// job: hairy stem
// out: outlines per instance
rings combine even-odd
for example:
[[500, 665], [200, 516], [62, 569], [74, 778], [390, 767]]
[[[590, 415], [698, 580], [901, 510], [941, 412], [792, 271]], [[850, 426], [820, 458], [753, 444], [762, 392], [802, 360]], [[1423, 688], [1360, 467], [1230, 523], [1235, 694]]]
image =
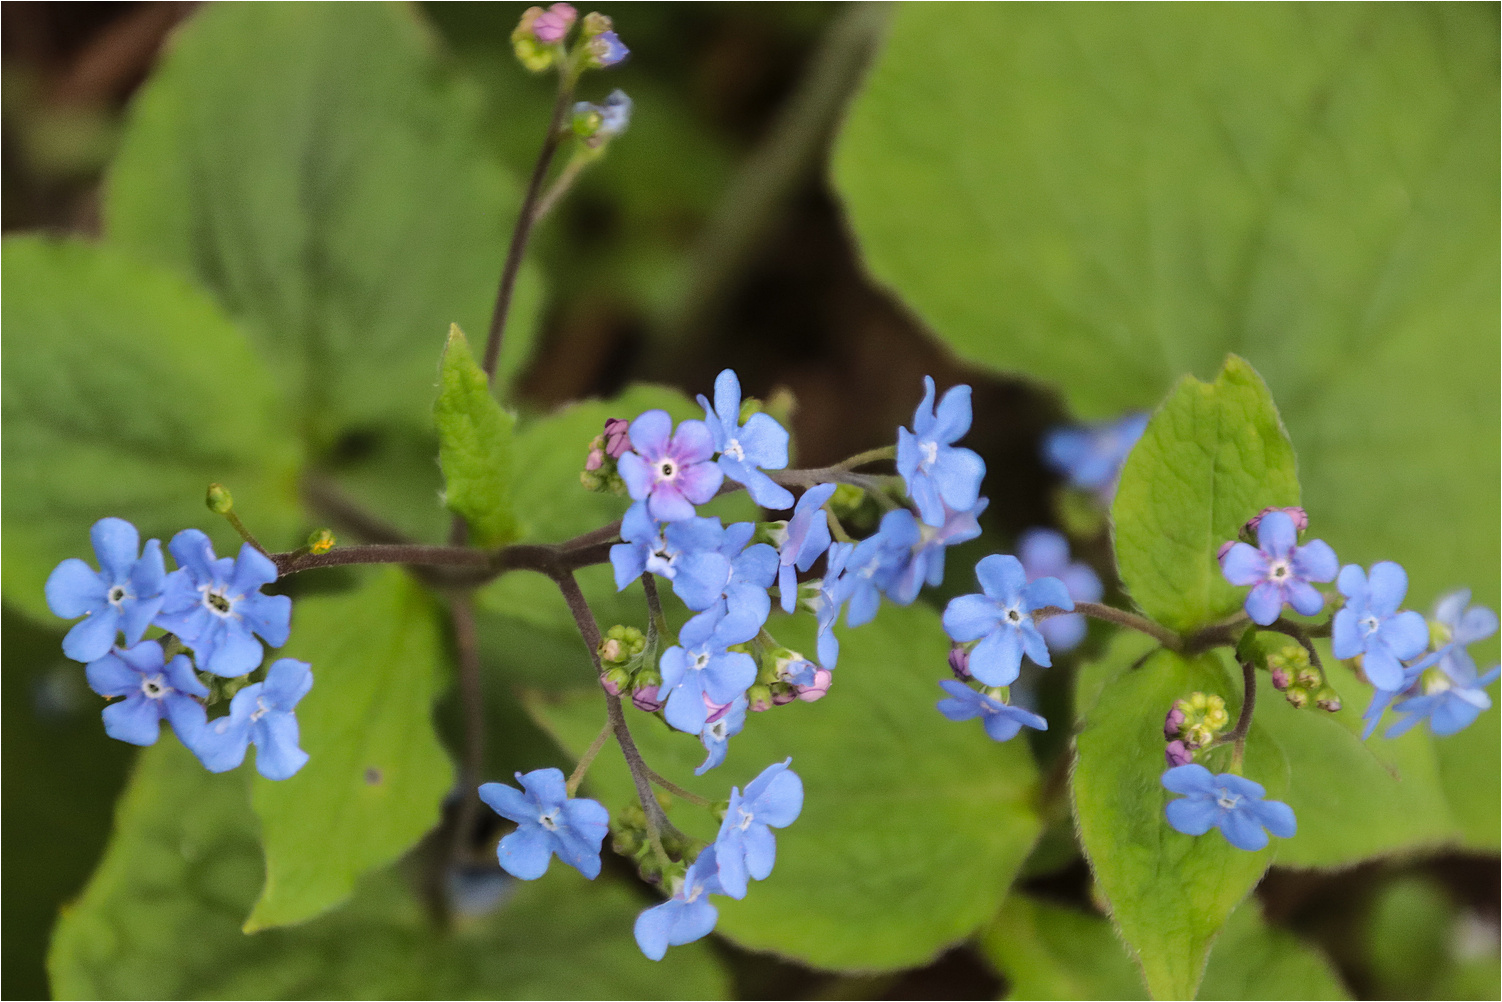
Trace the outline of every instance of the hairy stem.
[[[1162, 646], [1179, 653], [1184, 650], [1184, 637], [1149, 619], [1099, 603], [1089, 602], [1076, 602], [1072, 611], [1138, 631], [1156, 639]], [[1065, 610], [1058, 607], [1050, 606], [1033, 611], [1034, 620], [1040, 621], [1054, 616], [1070, 614], [1070, 610]]]
[[651, 631], [654, 636], [665, 636], [669, 630], [655, 582], [655, 577], [651, 571], [641, 574], [641, 580], [649, 612], [649, 622], [651, 626]]
[[1244, 756], [1245, 739], [1250, 727], [1255, 706], [1256, 686], [1256, 674], [1254, 664], [1248, 660], [1241, 660], [1244, 686], [1244, 696], [1237, 722], [1233, 731], [1217, 739], [1214, 744], [1234, 743], [1231, 770], [1238, 773]]
[[592, 763], [612, 733], [612, 727], [608, 720], [602, 729], [580, 759], [566, 782], [566, 792], [568, 797], [573, 797]]

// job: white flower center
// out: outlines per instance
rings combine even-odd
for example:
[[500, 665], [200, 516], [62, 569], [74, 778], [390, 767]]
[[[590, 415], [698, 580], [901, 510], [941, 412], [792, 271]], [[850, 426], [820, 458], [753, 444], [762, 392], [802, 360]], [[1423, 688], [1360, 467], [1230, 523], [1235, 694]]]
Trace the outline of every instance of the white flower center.
[[109, 590], [107, 597], [109, 604], [117, 608], [121, 608], [123, 601], [130, 596], [123, 586], [117, 585]]
[[740, 820], [737, 826], [742, 831], [747, 830], [754, 819], [754, 814], [746, 811], [743, 807], [738, 807], [737, 809], [740, 816]]
[[694, 670], [703, 670], [708, 664], [710, 657], [707, 652], [701, 652], [694, 657], [689, 667]]
[[559, 808], [556, 808], [546, 813], [539, 815], [538, 819], [541, 826], [550, 831], [555, 831], [559, 828], [556, 819], [559, 812]]
[[158, 674], [145, 677], [141, 684], [142, 691], [149, 699], [162, 699], [171, 688], [164, 681], [162, 675]]
[[711, 740], [717, 741], [723, 741], [727, 739], [728, 723], [728, 718], [722, 718], [708, 726], [707, 731]]
[[1014, 625], [1020, 625], [1024, 618], [1019, 608], [1015, 606], [1005, 609], [1005, 617], [1008, 623]]
[[1376, 632], [1380, 626], [1380, 622], [1375, 616], [1369, 615], [1360, 621], [1360, 625], [1368, 636]]
[[234, 613], [234, 601], [226, 597], [223, 586], [202, 585], [199, 589], [203, 594], [203, 604], [213, 613], [223, 618], [239, 618], [238, 614]]
[[745, 457], [743, 449], [737, 439], [730, 439], [722, 451], [722, 455], [736, 461], [743, 461]]
[[263, 697], [257, 696], [256, 709], [251, 713], [250, 718], [251, 722], [255, 722], [272, 710], [265, 702]]
[[1275, 560], [1269, 566], [1267, 574], [1269, 579], [1275, 582], [1280, 583], [1289, 578], [1291, 571], [1288, 561], [1284, 560]]
[[1424, 684], [1425, 695], [1433, 695], [1447, 691], [1452, 688], [1452, 683], [1446, 674], [1442, 671], [1431, 671], [1425, 673]]
[[658, 476], [660, 480], [671, 480], [676, 477], [678, 470], [677, 464], [672, 459], [664, 459], [659, 461], [658, 468]]
[[934, 441], [920, 442], [918, 447], [921, 457], [919, 464], [919, 468], [923, 470], [927, 470], [936, 463], [938, 454], [938, 443]]
[[1228, 810], [1232, 810], [1236, 808], [1241, 798], [1239, 794], [1235, 794], [1224, 788], [1220, 788], [1216, 803], [1223, 809]]

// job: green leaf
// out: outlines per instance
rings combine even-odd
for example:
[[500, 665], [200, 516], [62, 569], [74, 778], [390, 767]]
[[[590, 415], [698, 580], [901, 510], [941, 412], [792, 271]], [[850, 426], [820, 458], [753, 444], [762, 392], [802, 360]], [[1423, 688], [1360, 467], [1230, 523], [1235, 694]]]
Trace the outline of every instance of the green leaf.
[[453, 785], [453, 770], [433, 728], [433, 705], [443, 682], [439, 634], [432, 601], [397, 568], [376, 571], [354, 592], [304, 598], [295, 605], [291, 639], [283, 654], [311, 663], [316, 683], [297, 708], [303, 745], [311, 759], [295, 777], [277, 783], [256, 777], [252, 802], [260, 819], [266, 854], [266, 885], [246, 923], [247, 931], [304, 921], [346, 899], [360, 876], [395, 860], [438, 821], [440, 802]]
[[[1007, 980], [1009, 999], [1147, 999], [1134, 965], [1106, 921], [1096, 915], [1014, 894], [1010, 896], [994, 923], [981, 938], [981, 948]], [[1253, 903], [1234, 911], [1210, 956], [1198, 999], [1345, 999], [1351, 997], [1324, 956], [1286, 931], [1268, 926]]]
[[[291, 395], [314, 442], [328, 446], [343, 429], [391, 420], [425, 425], [435, 368], [450, 323], [485, 331], [520, 187], [482, 148], [474, 90], [445, 78], [433, 39], [410, 5], [206, 6], [176, 33], [164, 59], [136, 100], [107, 189], [105, 220], [110, 239], [189, 274], [212, 291], [231, 314], [241, 319]], [[501, 386], [519, 370], [531, 351], [538, 283], [525, 271], [503, 349]]]
[[492, 396], [487, 376], [476, 363], [463, 332], [453, 324], [440, 366], [439, 394], [433, 408], [439, 435], [439, 457], [444, 476], [447, 507], [466, 518], [477, 544], [484, 546], [499, 546], [514, 540], [518, 533], [510, 496], [513, 467], [515, 419]]
[[[1222, 694], [1233, 721], [1239, 709], [1239, 681], [1233, 686], [1216, 653], [1186, 659], [1165, 650], [1152, 655], [1139, 668], [1129, 668], [1150, 642], [1135, 636], [1119, 636], [1103, 659], [1080, 673], [1078, 706], [1089, 706], [1080, 725], [1072, 787], [1078, 831], [1100, 889], [1108, 901], [1112, 917], [1143, 971], [1150, 992], [1157, 998], [1190, 998], [1198, 987], [1211, 944], [1227, 917], [1258, 881], [1277, 851], [1272, 846], [1251, 854], [1230, 845], [1217, 829], [1197, 838], [1177, 832], [1168, 825], [1163, 810], [1172, 796], [1159, 783], [1165, 769], [1162, 721], [1172, 703], [1194, 691]], [[1280, 799], [1289, 784], [1289, 764], [1279, 748], [1254, 722], [1246, 744], [1245, 775], [1266, 787], [1268, 799]], [[1224, 771], [1225, 765], [1211, 762], [1212, 771]], [[1097, 688], [1100, 694], [1091, 702], [1087, 695]]]
[[[912, 4], [897, 9], [886, 45], [849, 117], [834, 154], [834, 176], [871, 273], [892, 287], [939, 338], [970, 363], [1057, 383], [1076, 412], [1090, 418], [1153, 405], [1185, 371], [1207, 379], [1231, 350], [1248, 359], [1271, 386], [1300, 457], [1300, 477], [1313, 531], [1347, 561], [1399, 560], [1410, 573], [1412, 605], [1424, 609], [1441, 591], [1466, 583], [1493, 609], [1499, 600], [1499, 343], [1498, 42], [1493, 12], [1481, 7], [1323, 5], [1081, 6]], [[1497, 789], [1494, 754], [1486, 787]], [[964, 40], [940, 51], [935, 39]]]
[[144, 536], [166, 540], [185, 527], [209, 530], [221, 554], [236, 552], [240, 540], [225, 522], [205, 509], [204, 493], [210, 482], [221, 481], [233, 491], [241, 518], [270, 546], [292, 541], [300, 525], [294, 485], [298, 453], [275, 383], [236, 329], [208, 299], [174, 274], [95, 245], [38, 238], [8, 238], [4, 243], [6, 353], [3, 374], [4, 557], [3, 586], [7, 601], [50, 624], [57, 624], [43, 600], [43, 584], [54, 566], [71, 556], [91, 558], [88, 527], [100, 517], [117, 516], [133, 522]]
[[1216, 559], [1219, 545], [1236, 537], [1242, 525], [1264, 507], [1298, 505], [1299, 487], [1295, 457], [1270, 395], [1256, 372], [1240, 358], [1230, 356], [1213, 384], [1185, 376], [1152, 418], [1143, 437], [1127, 460], [1112, 509], [1114, 549], [1122, 582], [1144, 613], [1180, 632], [1203, 626], [1241, 608], [1247, 590], [1229, 585]]
[[[977, 724], [952, 724], [934, 710], [949, 645], [936, 614], [926, 607], [885, 607], [873, 623], [843, 635], [840, 663], [830, 696], [814, 704], [795, 703], [750, 717], [743, 733], [732, 739], [725, 765], [698, 778], [691, 775], [705, 754], [695, 737], [670, 731], [656, 719], [628, 709], [635, 739], [652, 768], [709, 799], [723, 799], [769, 765], [790, 755], [807, 791], [801, 818], [777, 834], [777, 867], [769, 879], [753, 885], [744, 901], [719, 901], [719, 932], [749, 949], [771, 951], [825, 969], [890, 970], [924, 963], [993, 916], [1041, 828], [1033, 806], [1037, 776], [1024, 742], [997, 744]], [[597, 691], [554, 702], [534, 701], [537, 716], [571, 753], [579, 754], [598, 732], [605, 714]], [[633, 801], [635, 793], [618, 749], [602, 751], [586, 782], [614, 812]], [[783, 642], [808, 651], [814, 644], [811, 616], [775, 617], [768, 627]], [[718, 825], [708, 812], [682, 803], [673, 810], [674, 823], [692, 836], [712, 840]]]
[[675, 949], [672, 976], [640, 955], [630, 931], [640, 899], [606, 877], [590, 883], [561, 865], [538, 881], [517, 883], [498, 912], [482, 919], [462, 919], [450, 933], [434, 930], [417, 901], [393, 872], [371, 875], [348, 907], [293, 929], [273, 929], [249, 936], [240, 932], [240, 919], [255, 895], [262, 868], [242, 775], [211, 776], [170, 735], [141, 756], [133, 783], [119, 806], [112, 845], [81, 899], [63, 913], [48, 957], [53, 990], [57, 998], [431, 998], [565, 998], [724, 997], [730, 988], [708, 949], [701, 944]]

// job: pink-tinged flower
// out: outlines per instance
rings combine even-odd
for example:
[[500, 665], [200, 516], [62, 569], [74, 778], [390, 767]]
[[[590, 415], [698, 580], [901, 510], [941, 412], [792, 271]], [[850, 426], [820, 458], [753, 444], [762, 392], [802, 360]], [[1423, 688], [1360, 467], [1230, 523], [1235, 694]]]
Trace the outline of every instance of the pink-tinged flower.
[[631, 696], [633, 705], [644, 712], [654, 713], [661, 709], [663, 703], [659, 696], [659, 687], [655, 685], [651, 685], [634, 689]]
[[1297, 530], [1293, 519], [1285, 510], [1263, 512], [1258, 528], [1258, 548], [1239, 541], [1229, 549], [1220, 561], [1224, 577], [1233, 585], [1253, 587], [1245, 601], [1245, 610], [1253, 622], [1265, 626], [1277, 621], [1284, 603], [1305, 616], [1316, 615], [1324, 606], [1324, 596], [1309, 583], [1334, 581], [1339, 569], [1338, 561], [1331, 547], [1322, 540], [1313, 540], [1303, 546], [1297, 546]]
[[547, 10], [539, 13], [532, 22], [531, 28], [533, 36], [540, 42], [551, 44], [562, 41], [577, 18], [577, 11], [572, 5], [565, 3], [555, 3]]
[[1256, 534], [1264, 517], [1273, 512], [1283, 512], [1291, 518], [1297, 531], [1302, 532], [1308, 528], [1308, 518], [1307, 513], [1303, 508], [1295, 506], [1282, 507], [1270, 506], [1263, 509], [1255, 516], [1247, 522], [1245, 528], [1248, 533]]
[[624, 419], [616, 418], [610, 418], [605, 422], [603, 435], [606, 455], [618, 460], [621, 456], [632, 449], [632, 445], [629, 433], [629, 422]]
[[814, 671], [814, 679], [811, 684], [794, 686], [798, 699], [807, 702], [814, 702], [826, 695], [832, 681], [832, 674], [828, 669], [819, 668]]
[[618, 469], [633, 500], [646, 500], [648, 513], [659, 521], [669, 522], [695, 517], [695, 504], [702, 504], [714, 497], [725, 475], [711, 460], [715, 450], [712, 434], [704, 422], [692, 419], [683, 421], [674, 433], [671, 416], [661, 410], [650, 410], [637, 417], [630, 425], [629, 434], [634, 450], [620, 456]]

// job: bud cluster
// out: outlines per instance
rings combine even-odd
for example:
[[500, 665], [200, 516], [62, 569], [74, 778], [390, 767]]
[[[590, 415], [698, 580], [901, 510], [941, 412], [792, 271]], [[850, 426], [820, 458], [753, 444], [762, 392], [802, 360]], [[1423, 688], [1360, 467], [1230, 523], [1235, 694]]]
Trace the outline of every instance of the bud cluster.
[[1312, 665], [1307, 651], [1300, 645], [1289, 645], [1267, 657], [1268, 667], [1274, 687], [1283, 693], [1290, 704], [1301, 709], [1313, 704], [1329, 712], [1338, 711], [1342, 705], [1338, 694], [1328, 684], [1320, 669]]
[[617, 418], [609, 418], [605, 423], [603, 432], [591, 440], [584, 468], [580, 476], [581, 484], [587, 489], [601, 493], [609, 493], [623, 496], [627, 494], [627, 486], [618, 471], [617, 460], [632, 449], [629, 433], [629, 421]]
[[1193, 761], [1195, 752], [1208, 747], [1231, 722], [1222, 696], [1195, 691], [1189, 696], [1174, 703], [1165, 718], [1163, 730], [1167, 745], [1165, 754], [1170, 766], [1186, 765]]
[[611, 18], [593, 11], [582, 19], [579, 40], [574, 53], [568, 53], [566, 45], [568, 36], [578, 18], [577, 10], [569, 3], [555, 3], [548, 8], [532, 7], [525, 11], [510, 38], [518, 60], [531, 72], [541, 72], [558, 65], [573, 63], [580, 68], [605, 68], [621, 62], [630, 53], [614, 32]]

